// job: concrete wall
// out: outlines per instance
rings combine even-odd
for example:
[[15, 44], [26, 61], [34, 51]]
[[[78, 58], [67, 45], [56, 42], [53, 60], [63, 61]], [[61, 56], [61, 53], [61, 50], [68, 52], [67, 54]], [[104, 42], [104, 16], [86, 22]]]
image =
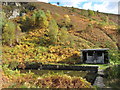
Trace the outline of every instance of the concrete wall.
[[[88, 51], [86, 55], [87, 55], [87, 60], [85, 61], [86, 63], [104, 63], [104, 52], [102, 53], [102, 56], [99, 56], [97, 55], [97, 52], [93, 53], [93, 56], [89, 56], [89, 54], [88, 54], [89, 52]], [[95, 56], [95, 53], [96, 53], [96, 56]], [[95, 57], [97, 57], [95, 58]]]

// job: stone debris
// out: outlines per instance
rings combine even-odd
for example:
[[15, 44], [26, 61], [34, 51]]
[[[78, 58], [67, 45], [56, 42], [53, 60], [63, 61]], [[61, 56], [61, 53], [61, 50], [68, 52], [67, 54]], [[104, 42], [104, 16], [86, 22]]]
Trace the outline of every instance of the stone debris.
[[99, 87], [100, 88], [104, 88], [105, 86], [105, 84], [103, 82], [103, 77], [99, 76], [97, 77], [96, 78], [96, 79], [93, 85]]
[[98, 76], [97, 76], [93, 85], [99, 87], [100, 88], [104, 88], [105, 86], [104, 81], [103, 83], [104, 70], [100, 69], [98, 69]]

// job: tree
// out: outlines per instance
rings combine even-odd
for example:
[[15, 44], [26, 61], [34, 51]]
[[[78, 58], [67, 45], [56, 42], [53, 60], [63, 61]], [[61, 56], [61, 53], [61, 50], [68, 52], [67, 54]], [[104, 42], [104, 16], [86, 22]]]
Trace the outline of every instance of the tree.
[[71, 21], [70, 17], [68, 16], [70, 15], [64, 15], [65, 19], [65, 22], [66, 26], [70, 26], [69, 25]]
[[23, 16], [21, 19], [21, 25], [22, 31], [26, 31], [24, 32], [29, 31], [30, 28], [31, 30], [31, 26], [33, 29], [33, 27], [37, 27], [37, 26], [41, 28], [47, 28], [49, 23], [47, 19], [47, 17], [44, 11], [42, 10], [38, 10], [40, 11], [34, 11], [34, 12], [31, 17], [29, 16]]
[[19, 19], [22, 19], [20, 20], [21, 22], [21, 26], [22, 32], [26, 32], [30, 30], [29, 29], [32, 27], [31, 23], [32, 25], [31, 17], [27, 16], [23, 16]]
[[52, 18], [51, 13], [48, 9], [46, 12], [47, 19], [49, 22]]
[[0, 20], [0, 31], [4, 25], [6, 21], [6, 16], [5, 18], [6, 14], [4, 12], [0, 12], [0, 17], [1, 15]]
[[49, 27], [48, 28], [49, 30], [48, 35], [50, 39], [50, 41], [53, 45], [54, 44], [57, 42], [58, 36], [58, 26], [55, 20], [53, 18], [49, 23]]
[[33, 14], [31, 18], [32, 25], [33, 27], [36, 23], [36, 16], [33, 12]]
[[61, 2], [57, 2], [57, 5], [61, 4], [59, 3]]
[[8, 44], [6, 45], [12, 46], [15, 39], [15, 31], [16, 27], [14, 23], [10, 21], [8, 21], [5, 25], [3, 29], [2, 37], [3, 41], [3, 43]]
[[61, 19], [58, 23], [58, 24], [60, 28], [65, 27], [69, 30], [69, 29], [73, 28], [73, 23], [72, 25], [71, 20], [69, 16], [70, 15], [65, 14], [67, 15], [64, 15], [64, 19]]
[[16, 40], [16, 43], [19, 43], [20, 34], [21, 30], [19, 23], [17, 26], [16, 24], [16, 33], [15, 31], [16, 38], [15, 36]]
[[68, 39], [70, 43], [69, 46], [72, 47], [75, 45], [74, 42], [74, 35], [70, 34], [69, 35]]
[[94, 16], [95, 15], [94, 12], [95, 11], [89, 10], [88, 11], [88, 16]]
[[60, 42], [66, 43], [67, 40], [68, 42], [68, 35], [67, 28], [66, 27], [62, 27], [61, 30], [60, 35], [59, 33], [59, 38]]
[[44, 11], [43, 10], [39, 10], [37, 13], [37, 15], [38, 23], [41, 28], [45, 28], [48, 27], [48, 23], [47, 18]]

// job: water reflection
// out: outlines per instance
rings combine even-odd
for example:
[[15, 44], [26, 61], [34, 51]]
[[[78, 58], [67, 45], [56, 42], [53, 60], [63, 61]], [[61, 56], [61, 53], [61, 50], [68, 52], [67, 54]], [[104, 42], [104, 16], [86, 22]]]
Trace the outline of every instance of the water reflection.
[[[77, 71], [63, 70], [30, 70], [32, 72], [37, 75], [43, 76], [42, 75], [50, 73], [49, 74], [55, 73], [66, 74], [72, 76], [76, 76], [85, 77], [87, 75], [88, 71]], [[30, 71], [28, 70], [21, 70], [21, 73], [26, 73]]]

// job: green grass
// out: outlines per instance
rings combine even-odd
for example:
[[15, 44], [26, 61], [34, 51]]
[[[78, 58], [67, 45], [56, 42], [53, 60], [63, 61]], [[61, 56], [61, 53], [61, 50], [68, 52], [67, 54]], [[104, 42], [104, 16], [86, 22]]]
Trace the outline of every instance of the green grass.
[[56, 63], [51, 63], [47, 65], [60, 65], [73, 66], [98, 66], [100, 70], [101, 69], [105, 69], [111, 66], [116, 65], [120, 65], [120, 63], [115, 63], [115, 65], [112, 61], [108, 64], [68, 64]]
[[68, 64], [56, 63], [52, 63], [47, 65], [60, 65], [73, 66], [98, 66], [100, 70], [101, 69], [105, 69], [112, 65], [113, 64]]

